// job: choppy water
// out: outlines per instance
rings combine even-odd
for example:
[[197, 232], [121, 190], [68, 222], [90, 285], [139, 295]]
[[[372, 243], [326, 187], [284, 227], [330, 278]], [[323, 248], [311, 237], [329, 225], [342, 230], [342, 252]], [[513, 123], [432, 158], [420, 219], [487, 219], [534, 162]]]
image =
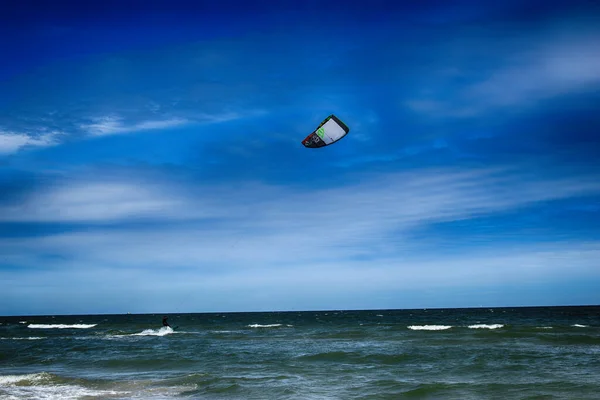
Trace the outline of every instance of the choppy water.
[[179, 329], [161, 328], [161, 315], [119, 315], [19, 317], [0, 317], [0, 399], [75, 399], [182, 398], [207, 399], [600, 399], [600, 307], [555, 307], [542, 308], [451, 309], [198, 314], [170, 315], [168, 321]]

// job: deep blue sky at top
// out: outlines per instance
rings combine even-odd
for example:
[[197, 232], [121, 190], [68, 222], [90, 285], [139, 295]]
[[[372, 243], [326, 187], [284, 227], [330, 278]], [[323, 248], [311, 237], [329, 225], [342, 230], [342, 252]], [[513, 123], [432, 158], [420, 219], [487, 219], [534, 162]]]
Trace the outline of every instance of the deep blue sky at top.
[[[240, 2], [112, 1], [3, 2], [0, 18], [0, 275], [10, 286], [0, 297], [0, 314], [25, 313], [159, 311], [198, 311], [598, 303], [600, 276], [600, 116], [600, 6], [594, 1], [417, 2], [269, 1]], [[352, 129], [346, 139], [326, 149], [305, 150], [299, 142], [332, 112]]]

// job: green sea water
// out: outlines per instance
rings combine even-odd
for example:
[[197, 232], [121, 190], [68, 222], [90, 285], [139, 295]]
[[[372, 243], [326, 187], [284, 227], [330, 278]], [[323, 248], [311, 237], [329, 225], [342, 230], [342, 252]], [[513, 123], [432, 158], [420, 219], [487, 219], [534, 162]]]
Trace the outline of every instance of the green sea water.
[[0, 399], [159, 399], [166, 398], [201, 399], [542, 399], [600, 399], [600, 307], [574, 307], [504, 308], [241, 313], [169, 314], [169, 322], [176, 330], [161, 327], [162, 314], [0, 317]]

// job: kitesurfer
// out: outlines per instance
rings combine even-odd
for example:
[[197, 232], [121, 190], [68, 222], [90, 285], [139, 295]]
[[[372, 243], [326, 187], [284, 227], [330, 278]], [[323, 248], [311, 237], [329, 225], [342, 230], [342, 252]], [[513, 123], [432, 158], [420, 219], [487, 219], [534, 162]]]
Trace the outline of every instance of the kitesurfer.
[[170, 327], [169, 323], [167, 322], [168, 318], [167, 316], [164, 316], [162, 320], [162, 323], [164, 327]]

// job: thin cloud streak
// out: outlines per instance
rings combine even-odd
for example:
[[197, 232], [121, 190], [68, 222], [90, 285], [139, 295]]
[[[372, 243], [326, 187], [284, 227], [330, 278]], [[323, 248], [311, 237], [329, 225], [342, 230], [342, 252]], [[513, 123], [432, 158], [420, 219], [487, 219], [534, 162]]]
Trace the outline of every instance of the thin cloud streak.
[[[213, 114], [203, 113], [191, 113], [185, 118], [178, 117], [176, 118], [142, 120], [135, 122], [125, 122], [124, 118], [115, 116], [106, 116], [94, 118], [92, 123], [81, 124], [80, 128], [85, 132], [92, 136], [105, 136], [119, 134], [135, 133], [144, 131], [161, 130], [165, 130], [177, 127], [193, 124], [209, 124], [229, 122], [240, 119], [264, 114], [264, 111], [248, 111], [246, 112], [229, 112]], [[147, 117], [152, 118], [152, 113]]]
[[326, 221], [344, 219], [359, 225], [363, 220], [380, 219], [393, 224], [408, 224], [426, 220], [460, 219], [492, 212], [498, 212], [539, 202], [600, 193], [600, 184], [594, 177], [552, 178], [540, 179], [512, 168], [467, 170], [422, 170], [378, 176], [365, 175], [357, 178], [361, 182], [354, 185], [302, 192], [297, 189], [256, 183], [232, 187], [222, 185], [212, 186], [184, 186], [159, 180], [151, 182], [147, 179], [132, 177], [120, 180], [95, 178], [66, 181], [37, 191], [18, 203], [0, 205], [0, 221], [56, 222], [133, 220], [145, 217], [155, 220], [188, 219], [211, 217], [227, 220], [226, 215], [236, 218], [242, 215], [250, 216], [260, 227], [268, 228], [281, 219], [294, 218], [300, 226], [323, 226]]
[[179, 118], [175, 118], [163, 120], [150, 120], [129, 124], [123, 123], [121, 118], [108, 116], [95, 119], [94, 123], [88, 124], [82, 124], [80, 128], [93, 136], [102, 136], [127, 133], [133, 133], [143, 131], [167, 129], [188, 124], [188, 120]]
[[0, 221], [11, 222], [95, 222], [106, 223], [147, 218], [160, 220], [183, 219], [191, 217], [214, 216], [219, 211], [212, 207], [210, 211], [206, 211], [206, 206], [177, 194], [177, 189], [168, 184], [158, 185], [140, 182], [106, 181], [77, 181], [69, 184], [59, 183], [40, 191], [28, 198], [23, 200], [19, 199], [16, 204], [0, 206]]
[[[151, 264], [140, 264], [118, 267], [110, 266], [103, 260], [76, 259], [66, 264], [66, 268], [56, 269], [50, 263], [46, 268], [32, 272], [17, 270], [0, 272], [3, 282], [21, 282], [18, 293], [14, 292], [13, 285], [8, 285], [2, 296], [19, 298], [23, 293], [53, 295], [68, 293], [84, 296], [90, 307], [107, 313], [107, 306], [98, 307], [96, 301], [113, 292], [124, 290], [132, 297], [143, 300], [137, 312], [150, 312], [158, 306], [173, 310], [179, 309], [184, 305], [197, 311], [237, 311], [248, 311], [248, 301], [252, 299], [253, 308], [258, 306], [260, 298], [268, 298], [268, 304], [284, 304], [292, 298], [305, 304], [313, 304], [312, 308], [330, 309], [337, 300], [352, 297], [360, 303], [377, 308], [398, 307], [406, 294], [421, 291], [435, 292], [438, 305], [452, 300], [456, 289], [527, 286], [541, 283], [554, 284], [581, 280], [600, 279], [600, 272], [597, 261], [600, 257], [600, 242], [572, 242], [541, 245], [522, 245], [515, 248], [500, 246], [480, 252], [468, 251], [452, 257], [431, 256], [426, 259], [384, 258], [365, 261], [340, 260], [307, 264], [301, 260], [287, 267], [276, 264], [234, 269], [208, 268], [200, 263], [184, 269], [165, 264], [157, 268]], [[91, 281], [98, 289], [95, 297], [84, 294]], [[387, 297], [394, 296], [399, 300], [374, 300], [383, 294]], [[153, 302], [159, 292], [160, 303]], [[51, 288], [47, 281], [57, 281]], [[137, 282], [135, 286], [129, 286], [132, 280]], [[217, 308], [211, 309], [213, 304], [220, 304]], [[462, 306], [475, 306], [473, 302]], [[486, 297], [480, 295], [479, 302]], [[143, 274], [144, 280], [137, 279]]]
[[[206, 113], [189, 113], [188, 117], [177, 117], [157, 119], [152, 111], [145, 117], [127, 120], [122, 117], [113, 115], [91, 118], [89, 122], [76, 122], [76, 117], [66, 125], [72, 125], [72, 129], [61, 132], [52, 132], [35, 135], [5, 131], [0, 129], [0, 155], [13, 154], [29, 147], [40, 147], [59, 146], [66, 138], [76, 138], [80, 140], [92, 137], [102, 137], [156, 131], [164, 133], [165, 130], [192, 125], [203, 125], [224, 123], [242, 119], [266, 115], [265, 110], [251, 110], [242, 112], [228, 112], [212, 114]], [[53, 114], [46, 117], [45, 125], [61, 124], [61, 121], [53, 121]], [[47, 130], [47, 128], [36, 125], [33, 119], [32, 124], [28, 129], [35, 130]]]
[[536, 101], [580, 91], [592, 91], [600, 85], [600, 51], [597, 44], [600, 40], [600, 33], [589, 37], [575, 37], [555, 43], [542, 45], [538, 49], [527, 54], [515, 65], [497, 71], [487, 80], [468, 88], [465, 94], [467, 98], [473, 98], [481, 100], [487, 100], [489, 106], [512, 106], [527, 105]]
[[15, 153], [22, 149], [29, 147], [46, 147], [58, 144], [58, 137], [62, 134], [58, 132], [47, 133], [35, 136], [24, 133], [20, 133], [8, 132], [0, 130], [0, 155], [5, 155]]
[[[82, 231], [30, 238], [0, 239], [0, 247], [5, 255], [52, 254], [63, 258], [62, 263], [99, 264], [123, 268], [138, 265], [172, 268], [198, 266], [232, 268], [252, 268], [263, 265], [280, 266], [302, 263], [350, 261], [357, 257], [383, 258], [409, 254], [415, 250], [417, 244], [408, 239], [412, 231], [428, 224], [461, 220], [510, 211], [537, 203], [600, 193], [600, 183], [593, 179], [538, 180], [513, 172], [491, 169], [475, 171], [424, 171], [391, 175], [382, 179], [364, 180], [353, 186], [304, 193], [277, 187], [250, 186], [234, 189], [204, 187], [186, 191], [165, 183], [79, 183], [73, 186], [53, 187], [45, 193], [37, 193], [22, 205], [4, 205], [0, 210], [0, 221], [125, 223], [139, 221], [154, 222], [154, 231], [117, 225], [109, 230], [100, 226]], [[21, 262], [35, 264], [37, 255], [27, 261], [27, 255]]]
[[[600, 32], [597, 28], [591, 29], [584, 23], [579, 27], [573, 23], [566, 26], [549, 27], [541, 31], [518, 35], [515, 39], [494, 39], [497, 35], [496, 31], [480, 30], [477, 35], [487, 39], [455, 38], [453, 42], [446, 44], [446, 51], [460, 45], [471, 50], [473, 56], [480, 54], [481, 59], [489, 61], [490, 66], [481, 67], [485, 73], [473, 74], [482, 77], [458, 86], [452, 84], [454, 79], [463, 79], [471, 74], [460, 68], [445, 67], [429, 73], [432, 82], [437, 82], [439, 87], [445, 88], [444, 92], [405, 99], [403, 105], [414, 112], [433, 115], [437, 118], [442, 117], [470, 118], [505, 109], [523, 109], [537, 106], [541, 101], [577, 93], [592, 93], [600, 87], [600, 51], [597, 44], [600, 40]], [[492, 54], [488, 54], [484, 49], [491, 46], [498, 50]], [[446, 65], [452, 65], [454, 59], [447, 56]], [[451, 102], [447, 101], [448, 90], [453, 94]]]

